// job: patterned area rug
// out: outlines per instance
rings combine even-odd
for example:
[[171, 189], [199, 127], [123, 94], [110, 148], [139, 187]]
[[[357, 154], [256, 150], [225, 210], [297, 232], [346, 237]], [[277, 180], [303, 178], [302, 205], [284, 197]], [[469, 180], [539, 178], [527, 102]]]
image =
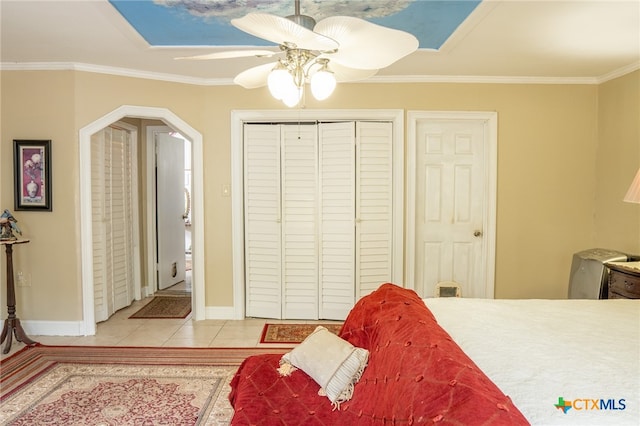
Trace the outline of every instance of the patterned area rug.
[[39, 344], [19, 352], [0, 362], [0, 424], [23, 425], [228, 425], [234, 412], [228, 401], [229, 383], [239, 365], [246, 357], [260, 353], [282, 353], [282, 350], [259, 348], [143, 348], [121, 347], [70, 347], [44, 346]]
[[134, 319], [177, 318], [185, 318], [191, 311], [191, 296], [155, 296], [152, 300], [135, 313], [128, 318]]
[[337, 335], [342, 327], [342, 323], [314, 324], [274, 324], [266, 323], [261, 336], [260, 343], [300, 343], [310, 334], [314, 331], [316, 327], [321, 325], [325, 327], [330, 331]]

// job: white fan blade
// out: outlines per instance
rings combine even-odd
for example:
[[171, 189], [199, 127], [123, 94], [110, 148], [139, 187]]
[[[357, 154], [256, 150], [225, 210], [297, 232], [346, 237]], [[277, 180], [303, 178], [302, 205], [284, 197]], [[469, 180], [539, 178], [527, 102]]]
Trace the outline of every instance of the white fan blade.
[[234, 83], [235, 83], [247, 89], [251, 89], [261, 87], [266, 85], [269, 73], [275, 68], [277, 62], [274, 62], [265, 64], [247, 69], [239, 74], [234, 79]]
[[358, 18], [341, 16], [336, 16], [323, 19], [315, 26], [314, 31], [336, 40], [340, 46], [338, 52], [326, 55], [333, 62], [337, 62], [346, 67], [362, 69], [380, 69], [388, 66], [405, 56], [417, 50], [419, 43], [416, 37], [409, 33], [377, 25]]
[[199, 60], [222, 59], [237, 58], [254, 56], [259, 57], [270, 57], [281, 52], [275, 52], [267, 50], [238, 50], [236, 51], [226, 51], [192, 56], [184, 57], [176, 57], [175, 59]]
[[364, 80], [374, 75], [379, 71], [376, 69], [357, 69], [344, 66], [334, 62], [329, 61], [328, 66], [329, 70], [333, 72], [336, 78], [336, 82], [347, 82]]
[[279, 45], [290, 44], [295, 44], [295, 47], [310, 50], [330, 51], [339, 47], [338, 43], [330, 37], [312, 31], [286, 18], [268, 14], [256, 13], [250, 13], [241, 18], [231, 20], [232, 24], [239, 29], [254, 36], [270, 41]]

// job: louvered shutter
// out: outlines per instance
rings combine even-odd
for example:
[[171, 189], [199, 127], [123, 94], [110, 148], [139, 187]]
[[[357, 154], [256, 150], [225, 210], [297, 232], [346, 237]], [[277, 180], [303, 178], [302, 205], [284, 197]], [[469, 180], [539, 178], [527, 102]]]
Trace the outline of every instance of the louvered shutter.
[[94, 314], [97, 322], [107, 320], [109, 316], [107, 305], [106, 291], [107, 257], [105, 222], [105, 151], [104, 132], [99, 132], [91, 136], [91, 178], [92, 200], [92, 221], [93, 263], [94, 301]]
[[133, 285], [133, 246], [132, 223], [131, 164], [131, 148], [130, 133], [124, 129], [111, 128], [111, 185], [112, 189], [111, 200], [111, 224], [113, 279], [113, 312], [129, 305], [133, 297], [132, 289]]
[[317, 218], [317, 125], [286, 125], [282, 127], [281, 162], [282, 222], [283, 296], [282, 302], [283, 318], [310, 319], [318, 319], [318, 271]]
[[91, 158], [92, 164], [92, 204], [93, 272], [95, 317], [97, 322], [105, 320], [116, 311], [130, 304], [133, 299], [133, 268], [132, 195], [130, 191], [132, 176], [130, 135], [128, 131], [111, 126], [92, 136]]
[[383, 283], [392, 281], [392, 253], [393, 247], [392, 232], [393, 220], [392, 209], [393, 195], [392, 123], [384, 122], [357, 122], [356, 191], [356, 268], [356, 290], [358, 299], [370, 293]]
[[252, 317], [281, 318], [281, 272], [282, 264], [281, 260], [280, 159], [280, 126], [270, 125], [246, 124], [244, 128], [244, 185], [245, 227], [245, 255], [246, 315]]
[[319, 125], [319, 148], [320, 188], [319, 193], [320, 215], [320, 251], [319, 255], [320, 283], [320, 316], [324, 319], [344, 319], [354, 304], [355, 290], [354, 258], [355, 254], [354, 226], [355, 204], [355, 125], [352, 121], [344, 123], [323, 123]]

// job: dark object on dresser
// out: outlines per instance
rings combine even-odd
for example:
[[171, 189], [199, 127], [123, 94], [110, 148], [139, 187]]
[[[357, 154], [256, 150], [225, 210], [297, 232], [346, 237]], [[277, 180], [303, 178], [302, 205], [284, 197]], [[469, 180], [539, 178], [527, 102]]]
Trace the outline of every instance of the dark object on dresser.
[[614, 263], [606, 265], [610, 268], [609, 280], [608, 299], [640, 299], [640, 269], [624, 264], [612, 264]]

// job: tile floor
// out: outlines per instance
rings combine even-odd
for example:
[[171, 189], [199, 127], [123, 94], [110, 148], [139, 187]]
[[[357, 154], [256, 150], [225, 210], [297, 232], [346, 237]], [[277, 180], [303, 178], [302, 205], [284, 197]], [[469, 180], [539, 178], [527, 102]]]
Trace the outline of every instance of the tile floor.
[[[292, 344], [261, 344], [260, 339], [265, 323], [326, 323], [330, 321], [279, 320], [250, 318], [242, 320], [213, 320], [193, 321], [190, 315], [183, 319], [128, 319], [132, 314], [151, 301], [153, 297], [149, 297], [139, 301], [135, 301], [129, 306], [117, 312], [106, 321], [97, 324], [96, 334], [92, 336], [46, 336], [28, 335], [31, 339], [45, 345], [110, 346], [196, 347], [249, 347], [292, 348]], [[161, 290], [155, 294], [183, 292], [191, 293], [191, 271], [187, 271], [185, 280], [165, 290]], [[0, 359], [4, 359], [26, 346], [14, 338], [10, 352], [6, 354], [1, 353], [4, 348], [4, 341], [0, 348]]]
[[[93, 336], [44, 336], [28, 335], [34, 340], [46, 345], [128, 346], [181, 347], [279, 347], [275, 344], [263, 344], [259, 343], [262, 331], [265, 323], [287, 323], [314, 323], [318, 321], [249, 319], [241, 320], [214, 320], [192, 321], [191, 314], [183, 319], [129, 319], [129, 317], [153, 298], [149, 297], [139, 301], [135, 301], [132, 305], [117, 312], [106, 321], [97, 324], [97, 333]], [[16, 342], [15, 337], [9, 354], [1, 354], [0, 358], [5, 358], [23, 348], [24, 344]], [[291, 348], [292, 344], [282, 344], [282, 348]]]

